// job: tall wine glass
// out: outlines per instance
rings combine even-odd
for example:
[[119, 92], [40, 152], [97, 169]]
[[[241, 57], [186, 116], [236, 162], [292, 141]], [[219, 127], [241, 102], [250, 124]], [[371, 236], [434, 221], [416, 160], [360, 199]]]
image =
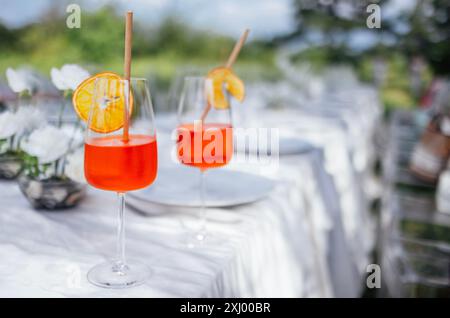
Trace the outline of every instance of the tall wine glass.
[[[99, 78], [94, 85], [93, 101], [91, 105], [85, 140], [85, 175], [89, 184], [99, 189], [117, 192], [118, 196], [118, 208], [117, 249], [115, 259], [98, 265], [91, 269], [88, 274], [88, 280], [95, 285], [108, 288], [123, 288], [138, 285], [144, 282], [150, 276], [150, 269], [144, 264], [137, 261], [127, 260], [125, 252], [125, 237], [124, 218], [125, 196], [126, 192], [147, 187], [155, 180], [157, 172], [157, 146], [152, 105], [146, 79], [138, 79], [132, 78], [130, 82], [126, 80]], [[128, 122], [128, 134], [124, 133], [124, 122]]]
[[206, 182], [205, 178], [206, 172], [210, 169], [222, 167], [228, 163], [231, 159], [233, 151], [233, 137], [231, 117], [231, 109], [216, 109], [214, 102], [214, 91], [211, 80], [204, 77], [185, 77], [181, 93], [178, 111], [177, 144], [177, 150], [178, 160], [183, 164], [198, 169], [200, 173], [199, 189], [200, 199], [200, 224], [199, 229], [188, 238], [188, 247], [195, 247], [211, 240], [210, 235], [207, 231], [207, 211], [205, 199], [206, 191]]

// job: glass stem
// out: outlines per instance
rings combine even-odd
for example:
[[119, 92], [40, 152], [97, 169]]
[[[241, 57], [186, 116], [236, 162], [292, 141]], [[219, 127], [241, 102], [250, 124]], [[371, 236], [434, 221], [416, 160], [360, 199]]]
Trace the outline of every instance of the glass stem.
[[[62, 125], [62, 121], [65, 108], [66, 104], [66, 98], [64, 98], [64, 101], [61, 106], [59, 111], [58, 120], [58, 127], [61, 127]], [[66, 95], [66, 94], [67, 93], [63, 94]]]
[[119, 270], [123, 269], [126, 265], [125, 250], [125, 236], [124, 219], [125, 197], [125, 193], [119, 191], [118, 196], [119, 205], [118, 216], [117, 239], [116, 258], [116, 262], [119, 268]]
[[205, 238], [206, 232], [207, 219], [206, 215], [207, 211], [205, 199], [206, 193], [205, 174], [205, 170], [201, 169], [203, 170], [200, 170], [200, 202], [201, 206], [200, 211], [200, 228], [197, 237], [198, 240], [202, 240]]

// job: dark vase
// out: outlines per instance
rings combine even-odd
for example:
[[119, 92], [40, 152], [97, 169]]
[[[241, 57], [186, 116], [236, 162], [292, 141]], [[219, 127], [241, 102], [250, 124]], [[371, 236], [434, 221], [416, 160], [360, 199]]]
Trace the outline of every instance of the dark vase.
[[20, 157], [18, 155], [9, 153], [5, 153], [0, 155], [0, 179], [6, 179], [10, 180], [15, 178], [18, 176], [22, 169], [22, 161]]
[[37, 209], [55, 210], [69, 208], [76, 206], [86, 194], [86, 185], [81, 183], [76, 182], [70, 179], [62, 177], [53, 177], [41, 180], [29, 176], [25, 174], [21, 174], [18, 179], [18, 183], [22, 192], [30, 203]]

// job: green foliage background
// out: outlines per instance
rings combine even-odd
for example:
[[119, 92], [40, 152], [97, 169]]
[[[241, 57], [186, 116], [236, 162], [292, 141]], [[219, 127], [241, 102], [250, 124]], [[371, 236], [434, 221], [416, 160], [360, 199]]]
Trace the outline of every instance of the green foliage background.
[[[306, 8], [302, 0], [294, 0], [292, 8], [297, 24], [292, 33], [275, 38], [247, 43], [234, 67], [236, 72], [246, 81], [271, 80], [281, 79], [282, 75], [276, 66], [275, 57], [278, 47], [285, 43], [304, 39], [308, 33], [319, 31], [325, 35], [326, 43], [320, 47], [312, 46], [292, 57], [294, 63], [308, 63], [319, 71], [332, 64], [344, 64], [353, 66], [362, 80], [372, 82], [374, 58], [382, 57], [388, 66], [386, 80], [380, 91], [386, 108], [417, 106], [417, 97], [412, 94], [409, 81], [410, 76], [409, 65], [412, 57], [421, 55], [428, 63], [423, 79], [425, 89], [435, 75], [448, 77], [450, 70], [450, 7], [445, 0], [429, 0], [438, 12], [446, 14], [447, 19], [443, 20], [436, 15], [431, 17], [425, 16], [425, 0], [417, 0], [415, 9], [410, 13], [394, 20], [383, 20], [383, 29], [373, 31], [393, 35], [397, 42], [389, 46], [380, 45], [369, 50], [356, 53], [338, 39], [343, 35], [348, 36], [352, 30], [364, 29], [367, 13], [362, 5], [353, 19], [345, 19], [339, 16], [337, 6], [342, 0], [337, 0], [311, 8]], [[67, 63], [76, 63], [88, 68], [91, 73], [107, 70], [122, 73], [124, 20], [112, 6], [106, 6], [96, 12], [82, 12], [82, 24], [80, 29], [70, 29], [66, 27], [66, 15], [50, 10], [40, 22], [17, 29], [9, 29], [0, 24], [0, 78], [8, 67], [19, 67], [27, 64], [48, 75], [51, 67], [59, 67]], [[135, 23], [133, 38], [133, 58], [132, 75], [151, 78], [157, 88], [166, 91], [174, 77], [187, 68], [206, 71], [224, 63], [234, 44], [234, 39], [208, 31], [194, 29], [181, 22], [177, 16], [170, 16], [157, 26], [145, 26]], [[406, 34], [396, 34], [395, 23], [399, 20], [409, 23], [410, 29]], [[379, 5], [384, 5], [392, 0], [379, 0]]]
[[[119, 17], [112, 7], [105, 7], [93, 13], [83, 13], [81, 29], [70, 29], [66, 27], [65, 16], [49, 16], [45, 21], [18, 29], [10, 30], [0, 24], [0, 71], [3, 75], [7, 67], [16, 67], [28, 64], [47, 75], [52, 66], [58, 67], [66, 63], [77, 63], [85, 66], [92, 72], [107, 70], [121, 73], [123, 69], [123, 50], [124, 24], [123, 17]], [[229, 37], [190, 28], [174, 17], [168, 17], [160, 26], [152, 28], [135, 24], [133, 38], [133, 76], [153, 77], [165, 87], [179, 68], [187, 66], [205, 68], [216, 66], [224, 63], [234, 44], [234, 40]], [[273, 61], [274, 49], [267, 43], [254, 41], [246, 45], [236, 65], [236, 70], [252, 78], [273, 78], [278, 75]]]

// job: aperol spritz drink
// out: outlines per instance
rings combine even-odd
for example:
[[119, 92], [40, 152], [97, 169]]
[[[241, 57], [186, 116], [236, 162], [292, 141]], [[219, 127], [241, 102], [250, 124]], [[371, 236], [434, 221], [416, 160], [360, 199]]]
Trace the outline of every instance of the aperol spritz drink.
[[[212, 168], [218, 168], [228, 164], [231, 159], [233, 152], [233, 132], [231, 124], [221, 123], [207, 123], [196, 126], [195, 124], [183, 124], [178, 126], [178, 156], [179, 160], [182, 164], [198, 168], [203, 171]], [[183, 131], [187, 132], [188, 141], [184, 144], [184, 136]]]
[[97, 265], [88, 272], [88, 280], [95, 285], [108, 288], [123, 288], [142, 284], [149, 276], [151, 271], [146, 265], [140, 262], [127, 259], [125, 255], [125, 236], [124, 219], [125, 193], [146, 187], [152, 184], [157, 174], [157, 146], [153, 112], [147, 81], [143, 79], [136, 79], [126, 80], [113, 73], [105, 72], [88, 79], [78, 87], [74, 94], [74, 106], [79, 116], [87, 122], [87, 130], [85, 140], [85, 158], [84, 167], [86, 179], [91, 186], [104, 190], [117, 192], [119, 201], [117, 235], [118, 235], [116, 256], [113, 260]]
[[210, 236], [206, 228], [207, 221], [206, 216], [206, 206], [205, 197], [206, 193], [205, 184], [205, 175], [208, 170], [222, 167], [228, 164], [232, 158], [233, 150], [233, 132], [231, 118], [231, 108], [225, 107], [216, 108], [217, 101], [227, 106], [227, 95], [224, 99], [217, 95], [219, 91], [214, 86], [212, 78], [204, 77], [186, 77], [184, 80], [184, 85], [179, 101], [177, 135], [177, 155], [178, 159], [181, 164], [199, 169], [200, 173], [200, 182], [199, 186], [200, 202], [200, 228], [192, 235], [189, 234], [187, 241], [188, 247], [192, 248], [207, 241], [211, 241], [211, 239], [205, 240]]
[[85, 175], [88, 182], [93, 186], [99, 189], [120, 192], [125, 192], [140, 189], [148, 186], [155, 180], [157, 172], [157, 149], [156, 138], [152, 136], [142, 135], [130, 135], [128, 141], [124, 142], [121, 136], [97, 137], [85, 140]]

